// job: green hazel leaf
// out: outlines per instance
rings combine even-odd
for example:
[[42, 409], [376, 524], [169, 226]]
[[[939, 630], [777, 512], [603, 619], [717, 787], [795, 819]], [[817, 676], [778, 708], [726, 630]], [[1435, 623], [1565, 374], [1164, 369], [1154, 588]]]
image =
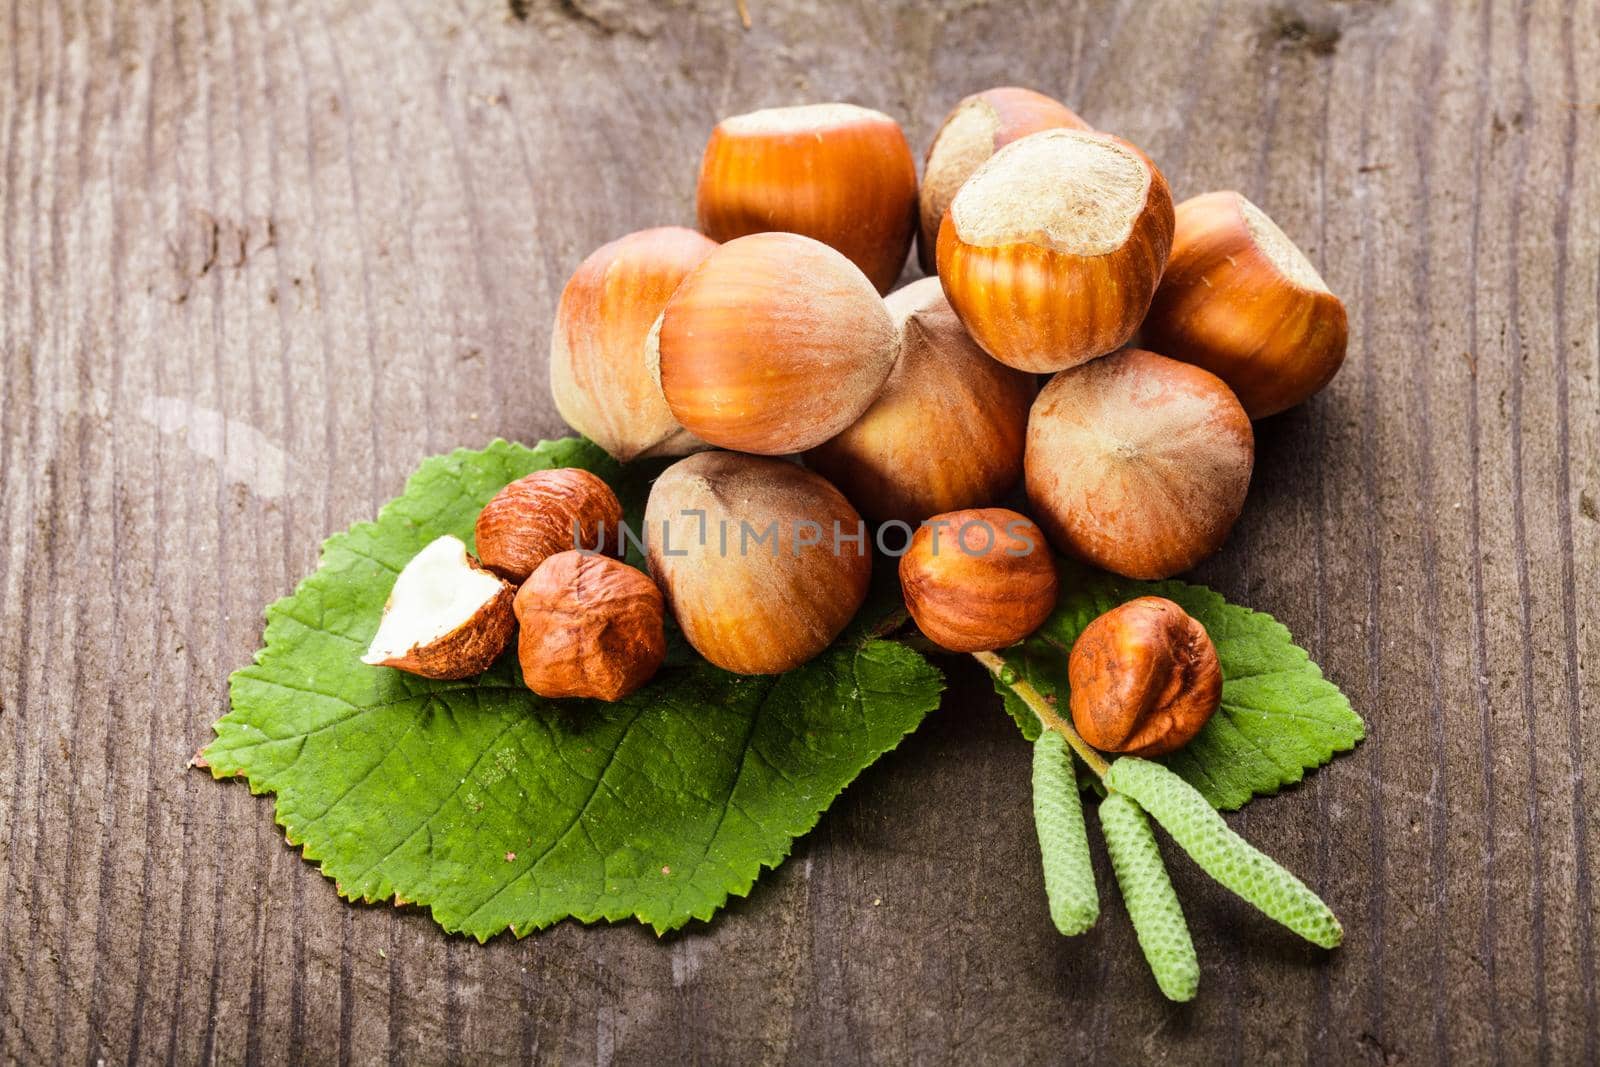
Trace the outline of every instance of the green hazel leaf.
[[[1142, 596], [1162, 596], [1174, 601], [1204, 626], [1216, 647], [1224, 679], [1222, 704], [1203, 730], [1184, 748], [1160, 760], [1200, 791], [1213, 807], [1233, 811], [1259, 795], [1272, 795], [1356, 744], [1364, 737], [1364, 725], [1342, 692], [1325, 677], [1284, 626], [1269, 615], [1232, 604], [1210, 589], [1177, 581], [1145, 582], [1121, 578], [1062, 560], [1060, 597], [1053, 615], [1028, 640], [1000, 653], [1017, 671], [1063, 710], [1069, 708], [1068, 660], [1072, 646], [1091, 621], [1117, 605]], [[995, 685], [1027, 740], [1039, 736], [1039, 722], [1007, 687]]]
[[477, 512], [503, 485], [536, 469], [577, 465], [612, 483], [637, 526], [648, 487], [648, 470], [622, 469], [586, 440], [566, 439], [530, 449], [504, 441], [427, 460], [377, 520], [328, 539], [317, 571], [267, 611], [265, 647], [230, 682], [232, 710], [216, 724], [216, 737], [199, 759], [217, 777], [244, 776], [253, 793], [276, 793], [276, 821], [348, 898], [425, 905], [443, 928], [483, 940], [507, 928], [522, 935], [570, 916], [586, 922], [634, 917], [661, 933], [710, 916], [733, 895], [746, 895], [763, 867], [775, 867], [858, 772], [897, 744], [937, 704], [943, 679], [920, 655], [876, 638], [865, 619], [818, 659], [781, 677], [738, 677], [713, 668], [691, 652], [674, 657], [650, 684], [618, 704], [539, 698], [522, 685], [513, 648], [482, 677], [441, 683], [360, 663], [396, 574], [417, 550], [446, 532], [471, 542]]
[[1045, 886], [1052, 919], [1059, 932], [1070, 937], [1091, 929], [1099, 915], [1099, 902], [1091, 861], [1080, 792], [1071, 754], [1058, 732], [1046, 731], [1034, 744], [1032, 781], [1035, 822], [1040, 846]]
[[1113, 762], [1105, 781], [1113, 796], [1123, 793], [1150, 814], [1195, 861], [1215, 880], [1296, 934], [1324, 948], [1335, 948], [1342, 940], [1342, 927], [1327, 905], [1295, 876], [1235, 833], [1197, 790], [1167, 768], [1150, 761], [1126, 757]]
[[1197, 994], [1200, 974], [1196, 952], [1179, 902], [1163, 862], [1155, 836], [1141, 808], [1123, 794], [1111, 793], [1099, 804], [1099, 821], [1113, 869], [1142, 951], [1162, 993], [1172, 1001], [1187, 1002]]

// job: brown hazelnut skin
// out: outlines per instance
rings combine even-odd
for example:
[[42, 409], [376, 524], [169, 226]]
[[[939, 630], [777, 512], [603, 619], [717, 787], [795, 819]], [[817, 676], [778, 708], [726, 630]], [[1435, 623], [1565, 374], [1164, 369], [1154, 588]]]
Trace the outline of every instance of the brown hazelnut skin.
[[478, 556], [485, 567], [514, 582], [524, 581], [550, 555], [576, 548], [616, 552], [624, 510], [613, 491], [600, 477], [580, 468], [560, 468], [534, 472], [507, 485], [482, 509], [476, 523], [475, 538]]
[[552, 397], [565, 422], [620, 461], [687, 454], [705, 446], [675, 421], [646, 362], [645, 340], [666, 303], [685, 275], [716, 248], [716, 243], [694, 231], [679, 227], [660, 227], [632, 233], [604, 245], [584, 259], [563, 288], [552, 332], [549, 363]]
[[1222, 378], [1236, 393], [1252, 419], [1267, 417], [1299, 404], [1328, 384], [1345, 359], [1348, 336], [1347, 312], [1306, 257], [1268, 217], [1238, 192], [1207, 193], [1177, 205], [1175, 235], [1167, 267], [1141, 330], [1142, 343], [1163, 354], [1201, 366]]
[[899, 576], [906, 605], [922, 633], [934, 643], [952, 652], [992, 651], [1016, 643], [1036, 630], [1055, 608], [1059, 579], [1041, 529], [1025, 516], [1003, 507], [957, 511], [935, 517], [917, 530], [899, 564]]
[[880, 522], [896, 519], [913, 525], [937, 513], [994, 504], [1021, 480], [1027, 414], [1038, 389], [1034, 377], [993, 360], [974, 343], [950, 308], [936, 278], [924, 278], [891, 294], [884, 301], [901, 334], [900, 354], [893, 371], [871, 407], [850, 427], [806, 454], [806, 463], [836, 484], [867, 518]]
[[1107, 134], [1057, 128], [1032, 134], [1001, 149], [973, 174], [955, 196], [942, 221], [937, 246], [938, 275], [951, 304], [975, 340], [995, 359], [1021, 370], [1043, 374], [1075, 366], [1127, 344], [1145, 316], [1167, 260], [1173, 233], [1173, 206], [1165, 178], [1140, 149]]
[[899, 340], [882, 299], [866, 278], [843, 254], [819, 241], [793, 233], [771, 232], [737, 238], [719, 247], [690, 272], [668, 302], [647, 343], [647, 361], [654, 364], [663, 396], [677, 421], [702, 440], [722, 448], [767, 455], [782, 455], [807, 450], [847, 428], [872, 402], [893, 368]]
[[1253, 467], [1254, 441], [1250, 419], [1225, 383], [1203, 369], [1140, 349], [1126, 349], [1056, 375], [1042, 390], [1030, 414], [1025, 460], [1025, 487], [1034, 515], [1058, 549], [1119, 575], [1141, 579], [1167, 578], [1190, 568], [1219, 549], [1243, 509]]
[[[377, 639], [361, 661], [372, 665], [390, 667], [426, 678], [438, 680], [455, 680], [475, 676], [489, 669], [510, 641], [515, 625], [513, 610], [514, 586], [498, 578], [496, 593], [483, 602], [472, 616], [442, 635], [387, 656], [376, 651]], [[461, 555], [461, 563], [471, 571], [489, 573], [455, 537], [447, 535], [431, 543], [425, 551], [431, 551], [442, 542], [452, 542]], [[395, 596], [392, 591], [384, 610], [384, 622], [394, 608]]]
[[870, 534], [845, 497], [821, 476], [782, 460], [724, 452], [705, 452], [683, 459], [663, 472], [652, 487], [644, 518], [649, 564], [688, 642], [714, 665], [739, 674], [776, 674], [797, 667], [824, 651], [851, 620], [866, 597], [871, 573]]
[[899, 124], [887, 114], [848, 104], [833, 103], [768, 109], [723, 120], [713, 132], [704, 151], [698, 183], [697, 206], [700, 228], [718, 242], [765, 231], [785, 231], [806, 235], [838, 249], [862, 271], [881, 294], [887, 292], [902, 271], [916, 225], [918, 187], [914, 159]]
[[964, 97], [947, 116], [928, 147], [919, 195], [920, 219], [917, 256], [924, 272], [931, 275], [936, 271], [936, 244], [940, 223], [957, 191], [970, 175], [999, 149], [1024, 136], [1050, 128], [1090, 129], [1089, 124], [1067, 107], [1049, 96], [1021, 87], [997, 87]]
[[1091, 746], [1102, 751], [1142, 757], [1164, 756], [1186, 745], [1204, 727], [1220, 704], [1223, 678], [1215, 647], [1202, 625], [1171, 600], [1158, 597], [1139, 597], [1103, 614], [1088, 624], [1075, 643], [1069, 657], [1070, 708], [1075, 728]]
[[664, 661], [667, 649], [664, 625], [665, 603], [659, 588], [646, 574], [618, 560], [570, 549], [548, 557], [518, 590], [513, 605], [519, 626], [518, 653], [525, 684], [538, 695], [551, 698], [582, 697], [614, 702], [636, 691], [652, 677]]

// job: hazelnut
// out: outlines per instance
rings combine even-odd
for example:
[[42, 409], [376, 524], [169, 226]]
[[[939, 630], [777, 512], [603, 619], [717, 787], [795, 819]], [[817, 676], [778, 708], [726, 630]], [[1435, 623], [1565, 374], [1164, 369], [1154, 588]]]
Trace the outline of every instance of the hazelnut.
[[514, 611], [520, 627], [518, 653], [525, 684], [535, 693], [550, 698], [583, 697], [615, 702], [637, 690], [656, 673], [666, 656], [664, 597], [654, 582], [644, 573], [615, 559], [569, 549], [546, 558], [515, 594]]
[[1022, 514], [1001, 507], [957, 511], [934, 517], [918, 529], [898, 566], [906, 606], [923, 634], [940, 646], [954, 652], [990, 651], [1016, 643], [1036, 630], [1054, 610], [1059, 585], [1052, 558], [1039, 527]]
[[1187, 200], [1178, 206], [1172, 253], [1142, 329], [1143, 342], [1164, 354], [1203, 367], [1220, 377], [1234, 390], [1250, 417], [1257, 420], [1297, 405], [1327, 385], [1344, 361], [1348, 332], [1346, 312], [1307, 257], [1268, 216], [1238, 192], [1213, 192]]
[[814, 447], [851, 425], [870, 406], [894, 365], [898, 340], [884, 303], [863, 274], [840, 253], [818, 241], [791, 233], [765, 233], [735, 239], [718, 248], [687, 276], [667, 304], [647, 346], [669, 408], [680, 423], [703, 440], [720, 447], [759, 454], [788, 454]]
[[679, 227], [663, 227], [635, 232], [602, 246], [581, 263], [563, 289], [551, 338], [550, 381], [556, 408], [567, 423], [623, 463], [638, 458], [683, 455], [705, 446], [676, 423], [645, 360], [645, 339], [666, 302], [686, 274], [717, 246], [699, 233]]
[[1204, 727], [1221, 702], [1222, 676], [1217, 653], [1204, 627], [1173, 601], [1158, 597], [1138, 597], [1097, 617], [1082, 631], [1069, 656], [1070, 711], [1077, 730], [1090, 745], [1099, 750], [1143, 757], [1163, 756], [1184, 746]]
[[1047, 372], [1071, 367], [1112, 351], [1130, 339], [1143, 319], [1164, 267], [1172, 239], [1173, 207], [1165, 179], [1140, 150], [1115, 137], [1093, 132], [1057, 129], [1031, 134], [997, 151], [957, 192], [941, 225], [937, 249], [938, 273], [951, 304], [976, 341], [996, 359], [1024, 371]]
[[514, 587], [481, 567], [458, 538], [446, 534], [433, 541], [414, 556], [398, 574], [382, 614], [380, 624], [362, 663], [395, 668], [427, 678], [445, 680], [465, 678], [486, 671], [508, 644], [514, 625], [512, 606]]
[[841, 433], [807, 453], [806, 463], [836, 484], [867, 518], [877, 521], [896, 519], [912, 524], [940, 512], [993, 504], [1020, 481], [1028, 411], [1037, 391], [1034, 377], [992, 360], [972, 340], [946, 301], [937, 279], [927, 277], [889, 295], [884, 302], [901, 336], [899, 358], [882, 391], [864, 415]]
[[525, 580], [548, 556], [571, 549], [618, 551], [623, 508], [611, 488], [597, 476], [580, 468], [561, 468], [534, 472], [503, 487], [481, 511], [476, 523], [475, 540], [483, 565], [515, 583]]
[[1194, 566], [1219, 548], [1242, 510], [1253, 466], [1254, 442], [1249, 418], [1226, 384], [1205, 370], [1143, 350], [1128, 349], [1056, 375], [1041, 392], [1030, 413], [1025, 459], [1025, 487], [1035, 515], [1057, 548], [1122, 576], [1143, 579], [1165, 578]]
[[928, 148], [919, 196], [920, 216], [918, 251], [920, 264], [925, 273], [935, 273], [935, 251], [939, 225], [955, 194], [973, 172], [1002, 147], [1029, 134], [1052, 128], [1090, 129], [1088, 124], [1064, 105], [1044, 94], [1018, 87], [996, 87], [963, 98], [945, 119]]
[[880, 112], [840, 102], [767, 109], [725, 119], [714, 130], [704, 151], [698, 183], [697, 204], [700, 228], [718, 242], [775, 229], [805, 235], [836, 248], [861, 270], [881, 294], [888, 291], [902, 271], [916, 224], [917, 180], [914, 160], [899, 123]]
[[861, 519], [842, 494], [820, 476], [787, 461], [723, 452], [705, 452], [682, 460], [667, 469], [653, 485], [644, 517], [649, 565], [688, 641], [703, 657], [723, 669], [742, 674], [775, 674], [800, 666], [824, 650], [852, 619], [867, 594], [871, 565], [868, 535]]

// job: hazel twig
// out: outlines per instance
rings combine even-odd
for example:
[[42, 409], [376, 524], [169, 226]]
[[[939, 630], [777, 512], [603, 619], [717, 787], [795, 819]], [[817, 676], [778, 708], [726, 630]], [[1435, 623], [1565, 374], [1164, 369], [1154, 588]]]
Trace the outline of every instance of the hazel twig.
[[971, 653], [993, 676], [1012, 690], [1034, 714], [1044, 728], [1057, 732], [1092, 771], [1103, 780], [1109, 769], [1107, 761], [1084, 741], [1070, 722], [1060, 716], [1039, 691], [1014, 671], [1001, 657], [992, 652], [980, 652]]

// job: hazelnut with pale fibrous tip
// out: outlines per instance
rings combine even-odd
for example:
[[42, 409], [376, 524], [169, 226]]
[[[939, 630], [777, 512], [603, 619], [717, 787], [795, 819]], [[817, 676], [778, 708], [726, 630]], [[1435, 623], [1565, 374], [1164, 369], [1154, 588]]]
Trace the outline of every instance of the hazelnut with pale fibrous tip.
[[930, 145], [925, 162], [923, 179], [919, 193], [920, 215], [918, 250], [920, 265], [930, 275], [936, 271], [936, 244], [940, 222], [957, 192], [971, 174], [1001, 148], [1029, 134], [1052, 128], [1090, 129], [1087, 123], [1063, 104], [1043, 94], [1020, 87], [997, 87], [965, 97], [947, 116]]
[[974, 343], [948, 305], [937, 279], [927, 278], [892, 293], [884, 301], [901, 337], [899, 359], [873, 405], [850, 427], [806, 454], [806, 463], [835, 483], [866, 517], [878, 521], [896, 519], [913, 524], [936, 513], [992, 504], [1020, 481], [1028, 410], [1037, 391], [1034, 377], [993, 360]]
[[609, 701], [619, 700], [643, 686], [660, 667], [666, 656], [665, 607], [660, 590], [646, 574], [615, 559], [574, 550], [554, 554], [542, 562], [515, 595], [514, 608], [519, 627], [518, 654], [525, 684], [538, 695], [552, 698], [583, 697]]
[[884, 303], [865, 276], [842, 254], [817, 240], [791, 233], [765, 233], [729, 240], [689, 273], [666, 306], [646, 346], [663, 394], [676, 420], [701, 439], [719, 447], [771, 456], [799, 452], [819, 444], [851, 425], [873, 401], [894, 365], [899, 340]]
[[1094, 132], [1054, 129], [1032, 134], [1004, 147], [978, 169], [957, 192], [941, 224], [938, 240], [938, 273], [950, 303], [976, 341], [996, 359], [1024, 371], [1047, 372], [1072, 367], [1116, 349], [1130, 339], [1143, 319], [1166, 262], [1173, 234], [1173, 206], [1165, 180], [1143, 152], [1118, 138]]
[[956, 652], [992, 651], [1018, 642], [1038, 628], [1054, 609], [1058, 591], [1057, 574], [1042, 532], [1030, 519], [1003, 507], [958, 511], [934, 517], [917, 530], [898, 566], [906, 606], [923, 634], [940, 647]]
[[1327, 385], [1344, 361], [1348, 335], [1346, 311], [1306, 256], [1268, 216], [1238, 192], [1213, 192], [1187, 200], [1176, 207], [1176, 228], [1171, 257], [1142, 328], [1142, 342], [1165, 355], [1202, 366], [1231, 386], [1252, 419], [1259, 419], [1297, 405]]
[[1057, 548], [1117, 574], [1137, 579], [1162, 579], [1188, 569], [1219, 549], [1242, 510], [1253, 468], [1254, 442], [1249, 417], [1222, 380], [1197, 367], [1142, 350], [1127, 349], [1056, 375], [1042, 390], [1030, 414], [1025, 460], [1025, 487], [1036, 517]]
[[685, 275], [716, 247], [716, 242], [682, 227], [661, 227], [632, 233], [602, 246], [581, 263], [561, 292], [550, 348], [550, 382], [555, 404], [564, 421], [620, 461], [686, 454], [704, 446], [675, 421], [645, 360], [645, 340], [656, 318]]
[[701, 229], [719, 242], [766, 231], [784, 231], [806, 235], [834, 247], [852, 261], [881, 293], [888, 291], [902, 270], [916, 225], [917, 182], [914, 159], [898, 122], [880, 112], [842, 102], [767, 109], [725, 119], [714, 129], [702, 157], [696, 205]]
[[446, 534], [431, 542], [406, 564], [396, 579], [375, 634], [361, 662], [394, 668], [431, 679], [448, 680], [464, 678], [486, 671], [508, 644], [514, 625], [512, 604], [515, 588], [478, 564], [458, 538]]
[[516, 583], [526, 579], [547, 557], [569, 549], [601, 550], [618, 554], [623, 508], [611, 488], [595, 474], [577, 467], [536, 471], [503, 487], [481, 511], [476, 523], [475, 543], [483, 565]]
[[1217, 653], [1204, 627], [1173, 601], [1158, 597], [1140, 597], [1098, 616], [1082, 631], [1069, 656], [1070, 711], [1079, 734], [1095, 749], [1141, 757], [1164, 756], [1186, 745], [1203, 728], [1221, 703], [1222, 675]]
[[870, 546], [863, 522], [847, 500], [821, 476], [786, 461], [727, 452], [705, 452], [671, 465], [653, 485], [644, 516], [649, 565], [689, 643], [710, 663], [739, 674], [776, 674], [797, 667], [824, 651], [856, 613], [866, 596], [871, 570]]

